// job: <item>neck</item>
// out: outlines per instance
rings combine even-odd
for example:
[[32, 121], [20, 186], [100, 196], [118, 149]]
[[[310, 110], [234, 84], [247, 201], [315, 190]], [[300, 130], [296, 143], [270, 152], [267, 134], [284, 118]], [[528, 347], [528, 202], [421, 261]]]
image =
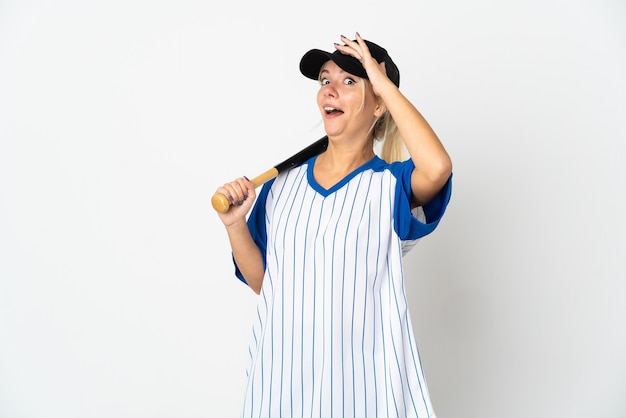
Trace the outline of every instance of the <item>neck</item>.
[[371, 139], [366, 139], [362, 141], [344, 140], [329, 137], [329, 142], [327, 150], [318, 157], [319, 168], [338, 174], [346, 174], [352, 171], [374, 157], [373, 145]]

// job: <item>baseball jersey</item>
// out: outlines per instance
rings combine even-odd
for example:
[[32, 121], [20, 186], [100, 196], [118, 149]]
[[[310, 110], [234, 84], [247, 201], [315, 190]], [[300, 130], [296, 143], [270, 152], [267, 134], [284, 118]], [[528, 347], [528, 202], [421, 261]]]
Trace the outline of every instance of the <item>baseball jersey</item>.
[[[450, 198], [451, 179], [429, 204], [411, 211], [410, 177], [414, 166], [411, 160], [389, 164], [376, 156], [327, 190], [317, 184], [313, 175], [314, 158], [280, 175], [263, 186], [248, 219], [249, 229], [264, 258], [265, 273], [253, 327], [249, 350], [248, 379], [242, 417], [435, 417], [429, 396], [408, 310], [403, 274], [402, 257], [419, 239], [433, 231], [441, 219]], [[236, 275], [245, 282], [237, 267]]]

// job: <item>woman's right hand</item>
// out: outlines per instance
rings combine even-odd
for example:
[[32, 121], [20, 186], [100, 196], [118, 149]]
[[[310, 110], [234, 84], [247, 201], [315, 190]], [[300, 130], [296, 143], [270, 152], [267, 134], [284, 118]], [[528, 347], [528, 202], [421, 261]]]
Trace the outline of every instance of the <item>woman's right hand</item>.
[[241, 177], [233, 181], [225, 184], [217, 189], [215, 193], [220, 193], [227, 197], [231, 204], [228, 210], [224, 213], [217, 213], [226, 227], [228, 227], [242, 221], [246, 222], [246, 216], [253, 204], [256, 197], [256, 193], [254, 185], [245, 177]]

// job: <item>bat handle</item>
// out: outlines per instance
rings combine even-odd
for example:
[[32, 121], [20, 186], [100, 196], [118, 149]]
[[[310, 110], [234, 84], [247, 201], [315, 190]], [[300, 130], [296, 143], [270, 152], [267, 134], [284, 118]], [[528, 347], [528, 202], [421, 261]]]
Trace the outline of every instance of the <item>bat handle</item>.
[[[217, 212], [222, 213], [226, 213], [229, 209], [232, 203], [224, 194], [220, 193], [215, 193], [212, 197], [211, 202], [213, 207]], [[250, 180], [255, 188], [260, 186], [278, 175], [278, 170], [274, 167], [269, 170]]]

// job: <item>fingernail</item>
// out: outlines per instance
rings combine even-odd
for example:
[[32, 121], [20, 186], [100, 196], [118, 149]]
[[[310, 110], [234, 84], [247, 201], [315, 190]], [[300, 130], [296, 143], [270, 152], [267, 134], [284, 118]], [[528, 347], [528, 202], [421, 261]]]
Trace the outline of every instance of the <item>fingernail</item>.
[[250, 181], [248, 177], [246, 176], [242, 176], [248, 181]]
[[245, 196], [244, 194], [244, 200], [243, 198], [244, 201], [247, 200], [248, 196], [247, 193]]
[[228, 200], [232, 202], [234, 199], [232, 195], [229, 195], [228, 198]]

